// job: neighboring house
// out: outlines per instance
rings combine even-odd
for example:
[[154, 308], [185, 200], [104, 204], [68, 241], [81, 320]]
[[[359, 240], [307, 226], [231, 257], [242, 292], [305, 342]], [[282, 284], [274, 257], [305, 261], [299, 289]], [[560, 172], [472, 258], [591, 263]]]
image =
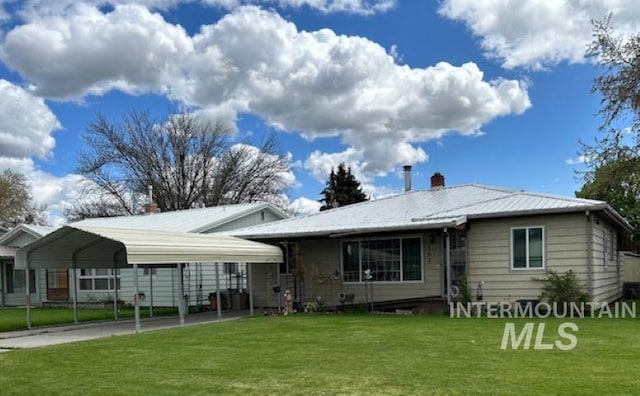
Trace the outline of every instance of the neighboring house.
[[[410, 191], [410, 173], [404, 194], [333, 209], [302, 218], [294, 218], [231, 232], [230, 235], [287, 246], [288, 257], [279, 272], [267, 267], [258, 268], [254, 273], [256, 305], [275, 306], [277, 302], [272, 286], [280, 283], [282, 290], [289, 288], [299, 304], [317, 300], [327, 305], [340, 305], [339, 295], [353, 294], [357, 304], [372, 296], [376, 302], [437, 298], [447, 299], [449, 281], [456, 286], [465, 273], [475, 301], [480, 285], [483, 301], [496, 302], [539, 298], [541, 283], [534, 278], [544, 278], [548, 269], [562, 273], [573, 270], [593, 301], [612, 301], [622, 296], [623, 260], [618, 248], [619, 237], [631, 229], [628, 223], [605, 202], [503, 189], [474, 184], [444, 187], [444, 177], [437, 173], [431, 178], [432, 188], [427, 191]], [[364, 283], [366, 269], [371, 270], [372, 282]]]
[[[70, 224], [81, 226], [198, 233], [210, 233], [230, 230], [287, 218], [286, 214], [274, 205], [266, 203], [250, 203], [143, 215], [89, 219]], [[75, 292], [79, 302], [104, 302], [113, 301], [114, 286], [118, 286], [118, 297], [126, 303], [132, 302], [134, 294], [133, 289], [133, 275], [131, 269], [121, 269], [115, 276], [112, 269], [79, 269], [75, 278], [73, 270], [61, 269], [44, 271], [34, 274], [35, 286], [31, 301], [47, 303], [65, 303], [71, 301]], [[141, 306], [177, 306], [178, 279], [175, 268], [156, 268], [139, 268], [139, 291], [144, 298], [141, 302]], [[189, 263], [184, 272], [183, 286], [190, 305], [199, 305], [207, 303], [208, 294], [216, 291], [215, 271], [212, 266], [205, 266], [199, 263]], [[235, 264], [226, 264], [220, 267], [220, 288], [242, 291], [246, 275], [243, 267]], [[21, 247], [43, 235], [30, 237], [26, 231], [30, 226], [21, 226], [11, 231], [25, 243], [13, 243], [12, 247]], [[25, 292], [24, 286], [15, 299], [7, 299], [7, 305], [24, 304]], [[0, 245], [5, 244], [0, 239]], [[24, 283], [24, 272], [22, 278]]]
[[[16, 250], [54, 231], [55, 228], [21, 224], [12, 229], [0, 237], [0, 306], [25, 305], [26, 285], [25, 270], [15, 270], [14, 259]], [[30, 270], [30, 285], [31, 297], [33, 301], [41, 301], [41, 292], [46, 289], [46, 272], [43, 270]]]

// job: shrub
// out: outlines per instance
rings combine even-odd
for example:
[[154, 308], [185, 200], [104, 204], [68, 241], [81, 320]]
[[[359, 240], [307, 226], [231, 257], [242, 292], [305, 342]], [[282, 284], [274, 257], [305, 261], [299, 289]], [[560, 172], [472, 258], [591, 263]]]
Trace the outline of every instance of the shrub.
[[582, 288], [577, 279], [574, 272], [570, 270], [563, 275], [551, 270], [549, 270], [545, 279], [536, 279], [543, 283], [542, 291], [540, 296], [540, 300], [552, 303], [579, 303], [588, 301], [588, 294], [582, 290]]
[[468, 284], [467, 276], [468, 275], [464, 274], [459, 281], [460, 297], [461, 302], [465, 303], [470, 303], [472, 300], [472, 296], [471, 291]]

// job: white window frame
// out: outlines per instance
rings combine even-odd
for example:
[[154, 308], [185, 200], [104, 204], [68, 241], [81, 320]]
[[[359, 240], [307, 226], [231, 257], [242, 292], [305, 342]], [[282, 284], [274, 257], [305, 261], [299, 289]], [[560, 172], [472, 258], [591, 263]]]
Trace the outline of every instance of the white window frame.
[[[364, 241], [396, 240], [400, 240], [400, 281], [374, 281], [371, 283], [384, 285], [393, 284], [407, 284], [412, 283], [416, 284], [425, 282], [424, 257], [424, 245], [423, 236], [418, 234], [419, 235], [404, 235], [396, 237], [394, 236], [363, 238], [344, 239], [340, 241], [340, 267], [341, 279], [344, 279], [344, 265], [343, 244], [347, 242], [357, 242], [360, 244]], [[419, 239], [420, 265], [420, 280], [403, 280], [404, 272], [402, 250], [402, 239]], [[359, 247], [359, 281], [343, 281], [344, 284], [363, 284], [362, 253], [362, 249]]]
[[603, 254], [604, 256], [603, 264], [605, 269], [607, 268], [609, 263], [614, 261], [615, 241], [614, 232], [611, 228], [603, 227], [603, 238], [604, 250]]
[[[107, 268], [109, 274], [105, 275], [96, 275], [96, 271], [95, 267], [90, 269], [78, 269], [76, 279], [77, 277], [76, 285], [78, 292], [106, 292], [113, 291], [113, 288], [111, 286], [111, 281], [113, 278], [114, 286], [117, 287], [118, 285], [118, 280], [121, 283], [121, 274], [119, 268], [116, 272], [116, 278], [114, 279], [113, 273], [114, 269]], [[103, 279], [107, 279], [107, 289], [96, 289], [95, 285], [97, 280], [101, 280]], [[91, 289], [81, 288], [80, 285], [83, 280], [91, 280]], [[89, 275], [82, 275], [82, 270], [90, 271]], [[121, 284], [118, 290], [122, 288]]]
[[[511, 270], [516, 271], [538, 271], [545, 270], [546, 266], [546, 233], [545, 226], [541, 225], [530, 225], [526, 226], [515, 226], [510, 228], [510, 264]], [[542, 267], [531, 267], [529, 260], [530, 257], [529, 252], [529, 229], [536, 229], [538, 228], [542, 230]], [[521, 230], [526, 229], [526, 244], [525, 249], [526, 261], [526, 265], [524, 268], [520, 268], [514, 267], [514, 230]]]

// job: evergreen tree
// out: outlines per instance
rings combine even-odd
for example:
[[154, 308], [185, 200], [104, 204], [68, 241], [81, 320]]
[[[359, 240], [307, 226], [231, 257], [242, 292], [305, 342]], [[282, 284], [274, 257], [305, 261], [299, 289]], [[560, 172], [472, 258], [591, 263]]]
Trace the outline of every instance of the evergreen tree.
[[320, 200], [323, 204], [320, 209], [321, 211], [364, 201], [369, 199], [363, 191], [360, 183], [351, 172], [351, 169], [347, 167], [344, 163], [340, 163], [337, 170], [332, 169], [325, 187], [321, 193], [325, 197]]

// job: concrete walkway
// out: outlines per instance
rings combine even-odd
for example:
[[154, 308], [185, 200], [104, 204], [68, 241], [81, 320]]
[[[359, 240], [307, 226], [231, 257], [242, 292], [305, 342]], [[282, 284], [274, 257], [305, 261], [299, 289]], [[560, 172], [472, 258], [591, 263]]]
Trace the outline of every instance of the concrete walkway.
[[[133, 319], [123, 319], [116, 321], [83, 323], [79, 324], [37, 328], [30, 330], [7, 332], [0, 333], [0, 352], [5, 352], [16, 349], [32, 348], [102, 338], [116, 335], [135, 334], [135, 323]], [[185, 319], [185, 326], [225, 321], [237, 319], [249, 315], [248, 311], [223, 312], [222, 318], [218, 321], [216, 312], [207, 312], [187, 315]], [[153, 331], [171, 328], [179, 327], [179, 316], [160, 316], [151, 318], [142, 318], [141, 323], [141, 332]]]

